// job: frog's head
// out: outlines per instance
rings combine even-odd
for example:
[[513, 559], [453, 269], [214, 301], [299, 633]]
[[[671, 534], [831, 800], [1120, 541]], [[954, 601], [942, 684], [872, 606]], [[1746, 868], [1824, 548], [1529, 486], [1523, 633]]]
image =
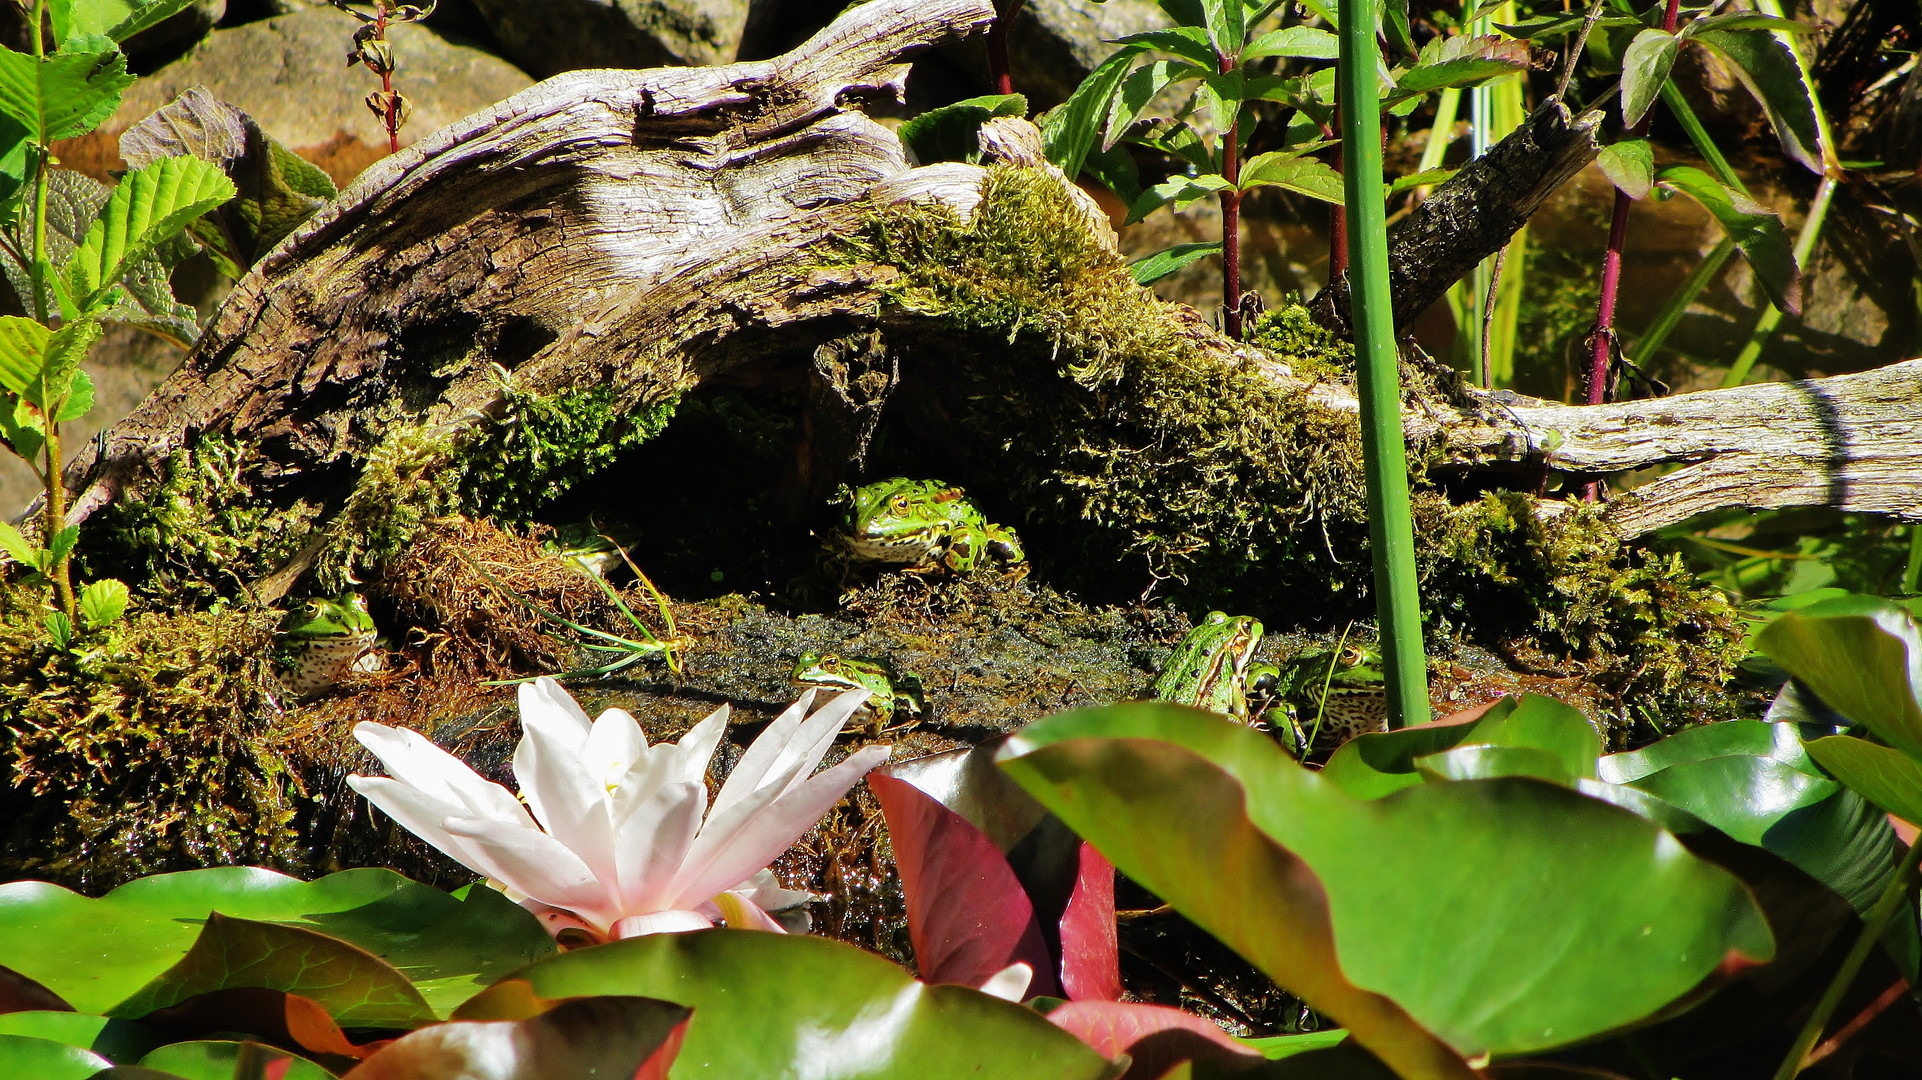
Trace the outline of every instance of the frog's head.
[[803, 652], [798, 659], [793, 670], [793, 677], [797, 682], [846, 688], [868, 689], [878, 697], [892, 693], [892, 680], [890, 671], [884, 662], [864, 658], [809, 652]]
[[1177, 701], [1236, 716], [1247, 715], [1246, 684], [1250, 660], [1265, 631], [1260, 621], [1250, 616], [1231, 616], [1217, 610], [1211, 613], [1182, 638], [1152, 688], [1156, 698]]
[[851, 532], [858, 539], [880, 541], [915, 538], [933, 529], [948, 525], [953, 519], [952, 504], [963, 497], [960, 490], [936, 481], [896, 477], [855, 488], [849, 497], [850, 507], [848, 524]]
[[315, 597], [289, 612], [282, 625], [282, 636], [299, 641], [314, 641], [332, 638], [353, 637], [374, 633], [376, 629], [363, 597], [350, 591], [333, 598]]

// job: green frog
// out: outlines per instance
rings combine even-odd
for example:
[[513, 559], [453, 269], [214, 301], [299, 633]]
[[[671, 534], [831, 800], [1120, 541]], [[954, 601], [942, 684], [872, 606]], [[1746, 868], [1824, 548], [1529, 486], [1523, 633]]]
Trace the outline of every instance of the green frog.
[[287, 614], [276, 637], [286, 656], [284, 686], [298, 699], [312, 698], [334, 687], [350, 669], [371, 670], [366, 663], [375, 658], [376, 628], [363, 597], [350, 591], [333, 598], [315, 597]]
[[791, 675], [795, 681], [807, 685], [869, 690], [871, 694], [866, 706], [874, 712], [874, 734], [879, 734], [896, 711], [906, 712], [911, 719], [918, 719], [926, 713], [926, 701], [919, 679], [911, 674], [897, 673], [886, 659], [806, 652], [799, 657]]
[[1358, 735], [1369, 732], [1386, 730], [1387, 708], [1382, 658], [1375, 647], [1346, 643], [1337, 649], [1311, 648], [1298, 653], [1281, 670], [1275, 690], [1301, 743], [1312, 742], [1312, 749], [1335, 748]]
[[1014, 531], [989, 522], [958, 488], [936, 481], [893, 477], [849, 491], [844, 486], [842, 497], [849, 508], [840, 545], [852, 560], [907, 565], [918, 571], [948, 570], [962, 572], [991, 567], [1010, 569], [1025, 563], [1025, 553]]
[[1251, 658], [1265, 631], [1260, 621], [1250, 616], [1232, 616], [1214, 610], [1182, 638], [1150, 688], [1156, 699], [1177, 702], [1229, 715], [1244, 722], [1257, 721], [1274, 693], [1280, 672], [1273, 664], [1254, 663]]
[[617, 526], [604, 527], [598, 522], [590, 520], [555, 527], [551, 536], [541, 542], [542, 550], [571, 565], [576, 565], [603, 578], [618, 577], [626, 564], [624, 549], [630, 548], [637, 536], [634, 529]]

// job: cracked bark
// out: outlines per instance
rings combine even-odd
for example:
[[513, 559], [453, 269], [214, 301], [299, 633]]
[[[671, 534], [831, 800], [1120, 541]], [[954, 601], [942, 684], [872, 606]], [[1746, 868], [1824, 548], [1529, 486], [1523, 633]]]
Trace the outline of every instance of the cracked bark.
[[[260, 461], [255, 490], [333, 503], [385, 426], [399, 420], [463, 425], [499, 403], [497, 364], [534, 392], [605, 385], [627, 406], [645, 405], [779, 357], [802, 373], [818, 347], [883, 330], [891, 342], [947, 333], [938, 322], [882, 306], [895, 267], [824, 258], [879, 208], [905, 200], [939, 202], [965, 215], [979, 202], [984, 170], [961, 164], [910, 167], [893, 133], [861, 112], [864, 100], [901, 94], [908, 56], [942, 41], [983, 31], [993, 16], [988, 0], [879, 0], [851, 11], [794, 52], [769, 61], [710, 68], [574, 72], [542, 83], [380, 162], [241, 281], [182, 368], [66, 473], [77, 520], [159, 476], [170, 453], [205, 432], [251, 442]], [[1922, 518], [1922, 360], [1865, 374], [1589, 408], [1478, 394], [1468, 409], [1429, 402], [1408, 411], [1410, 438], [1440, 440], [1445, 474], [1503, 484], [1545, 468], [1586, 476], [1680, 462], [1682, 468], [1610, 504], [1609, 520], [1631, 537], [1716, 507], [1822, 505]], [[1465, 170], [1397, 233], [1406, 264], [1397, 279], [1397, 318], [1412, 314], [1508, 237], [1545, 193], [1593, 155], [1593, 123], [1555, 108], [1542, 109], [1481, 171]], [[1197, 360], [1248, 363], [1237, 345], [1209, 331], [1192, 311], [1169, 306]], [[1033, 158], [1019, 124], [990, 132], [991, 149], [1018, 163]], [[1352, 409], [1352, 397], [1326, 385], [1313, 391], [1325, 404]], [[1113, 237], [1089, 202], [1087, 228]], [[1268, 378], [1292, 379], [1284, 369], [1263, 363]]]

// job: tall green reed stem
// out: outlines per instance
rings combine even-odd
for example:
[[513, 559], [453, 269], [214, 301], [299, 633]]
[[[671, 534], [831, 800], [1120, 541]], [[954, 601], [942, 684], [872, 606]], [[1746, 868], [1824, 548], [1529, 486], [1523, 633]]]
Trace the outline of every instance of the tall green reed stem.
[[1391, 729], [1430, 719], [1400, 401], [1399, 374], [1389, 286], [1377, 73], [1379, 56], [1371, 0], [1340, 0], [1338, 86], [1352, 304], [1351, 321], [1355, 335], [1365, 472], [1368, 484], [1369, 524]]

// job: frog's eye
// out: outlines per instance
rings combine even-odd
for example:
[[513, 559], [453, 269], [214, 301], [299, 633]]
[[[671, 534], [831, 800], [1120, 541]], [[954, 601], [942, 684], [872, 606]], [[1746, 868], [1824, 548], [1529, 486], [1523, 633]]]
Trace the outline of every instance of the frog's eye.
[[820, 662], [820, 666], [830, 670], [839, 666], [839, 658], [833, 655], [829, 655], [822, 658]]
[[1341, 658], [1343, 664], [1350, 667], [1359, 666], [1365, 659], [1367, 655], [1366, 650], [1359, 646], [1350, 645], [1344, 649]]
[[890, 499], [889, 504], [891, 509], [898, 513], [905, 513], [908, 511], [910, 502], [907, 496], [903, 494], [897, 494]]

